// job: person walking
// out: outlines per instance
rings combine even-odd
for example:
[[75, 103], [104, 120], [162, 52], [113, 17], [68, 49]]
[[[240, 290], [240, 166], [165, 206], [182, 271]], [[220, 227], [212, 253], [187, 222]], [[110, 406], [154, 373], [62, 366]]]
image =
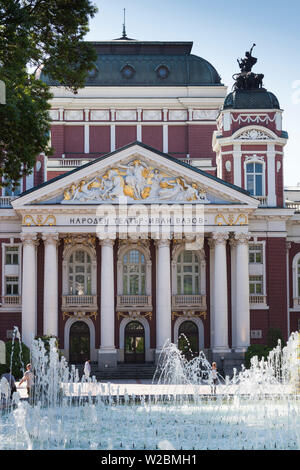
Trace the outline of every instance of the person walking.
[[90, 360], [87, 360], [84, 365], [84, 374], [87, 380], [88, 380], [90, 376], [91, 370]]
[[218, 374], [217, 370], [217, 366], [216, 362], [213, 362], [212, 365], [211, 373], [210, 374], [211, 392], [214, 395], [216, 395], [216, 388], [218, 380], [218, 378], [217, 374]]
[[1, 376], [1, 380], [3, 378], [5, 378], [9, 384], [11, 393], [10, 394], [10, 398], [12, 398], [13, 394], [13, 393], [17, 391], [15, 382], [15, 378], [14, 377], [11, 373], [11, 369], [9, 368], [7, 368], [5, 374], [4, 372]]
[[33, 398], [34, 388], [34, 375], [32, 371], [32, 367], [31, 364], [27, 364], [26, 368], [26, 372], [25, 372], [23, 377], [19, 383], [19, 385], [20, 387], [23, 382], [26, 382], [26, 386], [28, 395], [29, 402], [32, 402]]

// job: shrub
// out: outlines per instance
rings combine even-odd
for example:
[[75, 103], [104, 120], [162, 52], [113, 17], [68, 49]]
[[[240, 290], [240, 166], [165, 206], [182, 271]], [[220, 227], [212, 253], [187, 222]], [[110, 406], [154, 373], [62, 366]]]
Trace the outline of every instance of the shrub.
[[285, 343], [281, 330], [277, 328], [271, 328], [268, 330], [267, 337], [267, 346], [271, 349], [272, 349], [276, 348], [278, 344], [278, 340], [282, 341], [281, 342], [281, 346], [284, 347]]
[[22, 350], [20, 359], [20, 342], [15, 340], [14, 345], [13, 356], [11, 359], [12, 351], [12, 341], [5, 342], [6, 350], [6, 363], [8, 368], [12, 364], [12, 373], [17, 380], [23, 376], [23, 367], [26, 368], [26, 366], [30, 361], [30, 349], [23, 343], [21, 343], [21, 348]]
[[245, 354], [245, 366], [250, 369], [251, 362], [251, 358], [255, 356], [257, 356], [260, 361], [263, 358], [267, 359], [269, 352], [274, 348], [270, 348], [265, 345], [256, 344], [249, 346]]

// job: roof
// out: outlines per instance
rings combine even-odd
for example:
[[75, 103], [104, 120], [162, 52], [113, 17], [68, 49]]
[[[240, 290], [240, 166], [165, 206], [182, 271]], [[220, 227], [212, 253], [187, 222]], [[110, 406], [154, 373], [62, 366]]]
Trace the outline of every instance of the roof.
[[[97, 51], [96, 69], [90, 72], [86, 82], [86, 86], [185, 86], [189, 85], [196, 86], [221, 86], [221, 80], [217, 71], [210, 63], [201, 57], [191, 54], [193, 42], [171, 42], [124, 40], [89, 42]], [[59, 87], [59, 83], [42, 74], [41, 77], [47, 84]]]
[[280, 109], [279, 101], [276, 96], [272, 93], [263, 88], [259, 89], [247, 90], [238, 90], [228, 94], [225, 99], [223, 109]]

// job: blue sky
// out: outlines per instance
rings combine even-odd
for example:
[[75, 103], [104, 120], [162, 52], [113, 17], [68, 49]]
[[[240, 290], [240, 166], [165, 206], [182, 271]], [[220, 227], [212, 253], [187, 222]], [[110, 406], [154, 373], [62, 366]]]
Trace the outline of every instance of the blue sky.
[[93, 0], [99, 10], [97, 15], [90, 23], [90, 31], [87, 36], [86, 40], [109, 40], [122, 36], [123, 8], [126, 8], [126, 27], [128, 36], [140, 40], [173, 40], [194, 41], [192, 53], [202, 56], [213, 64], [218, 71], [229, 91], [233, 83], [232, 75], [239, 70], [236, 59], [244, 56], [245, 51], [255, 42], [257, 46], [253, 54], [259, 59], [254, 69], [258, 73], [265, 73], [264, 85], [278, 97], [281, 107], [284, 111], [283, 128], [288, 131], [290, 137], [285, 152], [285, 185], [296, 185], [300, 180], [300, 53], [300, 2], [296, 0], [253, 0], [249, 1], [225, 0], [215, 0], [210, 2], [206, 0]]

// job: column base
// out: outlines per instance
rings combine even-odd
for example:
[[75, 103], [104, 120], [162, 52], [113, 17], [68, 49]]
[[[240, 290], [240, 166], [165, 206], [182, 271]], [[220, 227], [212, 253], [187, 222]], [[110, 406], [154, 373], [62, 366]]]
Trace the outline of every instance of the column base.
[[102, 349], [98, 350], [98, 367], [100, 370], [104, 370], [108, 368], [116, 368], [117, 366], [117, 350], [115, 349], [100, 350]]

